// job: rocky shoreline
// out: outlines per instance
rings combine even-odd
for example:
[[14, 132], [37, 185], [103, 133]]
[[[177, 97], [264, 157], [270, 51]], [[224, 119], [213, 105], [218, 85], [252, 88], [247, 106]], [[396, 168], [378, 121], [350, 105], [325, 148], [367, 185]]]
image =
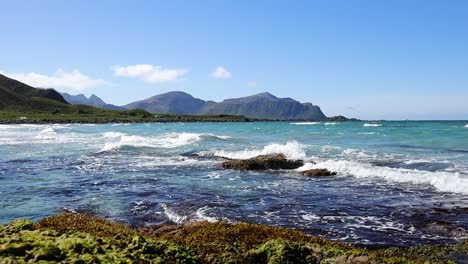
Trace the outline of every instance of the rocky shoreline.
[[[46, 218], [34, 223], [30, 220], [18, 219], [6, 225], [0, 225], [0, 263], [29, 263], [34, 262], [57, 263], [247, 263], [257, 264], [262, 263], [338, 263], [346, 264], [383, 263], [464, 263], [468, 258], [468, 239], [451, 245], [426, 245], [406, 247], [385, 247], [370, 245], [362, 246], [343, 243], [311, 235], [295, 230], [243, 222], [230, 223], [222, 222], [190, 222], [182, 224], [154, 225], [135, 227], [128, 226], [91, 215], [68, 212]], [[301, 171], [297, 169], [303, 166], [304, 160], [289, 160], [284, 154], [259, 155], [248, 159], [232, 159], [220, 158], [220, 167], [224, 169], [264, 171], [296, 170], [299, 175], [310, 177], [324, 177], [337, 175], [336, 173], [322, 168]], [[430, 227], [456, 232], [461, 231], [450, 227], [447, 223], [439, 222]]]
[[100, 218], [88, 215], [67, 213], [43, 219], [36, 223], [21, 218], [5, 225], [0, 225], [0, 259], [2, 263], [27, 263], [43, 261], [45, 263], [270, 263], [389, 263], [454, 263], [468, 259], [468, 241], [453, 245], [435, 246], [394, 247], [382, 249], [369, 249], [329, 240], [319, 237], [313, 237], [299, 231], [248, 223], [198, 222], [179, 225], [153, 226], [134, 228]]

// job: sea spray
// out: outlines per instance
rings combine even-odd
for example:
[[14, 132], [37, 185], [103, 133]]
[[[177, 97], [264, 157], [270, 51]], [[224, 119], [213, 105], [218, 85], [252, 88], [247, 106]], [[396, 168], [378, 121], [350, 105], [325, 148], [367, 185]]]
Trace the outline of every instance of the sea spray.
[[309, 169], [324, 168], [338, 173], [338, 175], [352, 176], [358, 178], [380, 178], [392, 182], [405, 183], [432, 185], [436, 190], [446, 192], [452, 192], [468, 194], [468, 175], [462, 175], [458, 172], [454, 172], [438, 171], [434, 172], [428, 171], [414, 170], [399, 168], [393, 168], [381, 166], [375, 166], [369, 163], [343, 160], [326, 160], [315, 164], [311, 163], [307, 163], [302, 167], [296, 170], [300, 171], [304, 171]]
[[223, 157], [233, 159], [246, 159], [262, 155], [276, 154], [281, 153], [285, 155], [289, 159], [306, 159], [305, 146], [297, 141], [290, 141], [285, 144], [273, 143], [266, 146], [261, 149], [246, 149], [239, 151], [215, 150], [216, 151], [201, 152], [200, 155], [210, 155]]
[[124, 146], [139, 147], [168, 148], [175, 148], [191, 144], [208, 138], [222, 140], [226, 140], [230, 138], [229, 136], [220, 136], [208, 133], [203, 134], [195, 133], [174, 133], [176, 132], [161, 135], [157, 136], [149, 136], [129, 135], [124, 133], [116, 132], [107, 132], [103, 134], [103, 138], [109, 138], [113, 140], [109, 142], [106, 142], [100, 151], [108, 151], [120, 148]]

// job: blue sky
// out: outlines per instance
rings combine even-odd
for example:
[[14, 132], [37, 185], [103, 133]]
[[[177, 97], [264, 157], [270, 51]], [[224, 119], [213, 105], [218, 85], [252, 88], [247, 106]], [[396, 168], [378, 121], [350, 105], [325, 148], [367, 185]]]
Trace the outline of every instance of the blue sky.
[[333, 1], [141, 1], [22, 1], [1, 1], [0, 72], [38, 86], [47, 86], [72, 93], [97, 94], [108, 102], [120, 105], [168, 91], [179, 90], [185, 91], [199, 98], [219, 101], [226, 98], [244, 96], [266, 91], [281, 97], [290, 97], [303, 102], [318, 104], [327, 115], [343, 115], [366, 119], [468, 119], [468, 14], [468, 1]]

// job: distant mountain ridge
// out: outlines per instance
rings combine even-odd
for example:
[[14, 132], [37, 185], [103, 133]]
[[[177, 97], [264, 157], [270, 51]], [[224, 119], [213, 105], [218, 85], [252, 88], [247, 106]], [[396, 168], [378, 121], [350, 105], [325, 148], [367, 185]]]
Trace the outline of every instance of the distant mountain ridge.
[[221, 102], [206, 101], [196, 98], [184, 92], [176, 91], [162, 94], [128, 104], [122, 107], [129, 109], [143, 109], [153, 113], [170, 114], [201, 114], [224, 115], [241, 115], [249, 118], [260, 119], [283, 120], [323, 120], [327, 118], [318, 106], [311, 103], [302, 103], [290, 98], [279, 98], [269, 93], [262, 93], [246, 97], [227, 99]]
[[68, 104], [66, 100], [59, 93], [53, 89], [43, 89], [35, 88], [23, 83], [16, 80], [0, 74], [0, 87], [4, 89], [4, 94], [7, 90], [11, 96], [8, 97], [18, 97], [24, 99], [30, 99], [35, 97], [40, 98], [44, 98], [56, 101], [61, 103]]
[[100, 98], [94, 94], [92, 94], [88, 99], [85, 95], [81, 94], [75, 95], [71, 95], [67, 93], [61, 93], [61, 94], [66, 101], [71, 104], [80, 104], [93, 106], [99, 108], [111, 110], [126, 110], [126, 108], [121, 107], [110, 104], [108, 104], [105, 102]]

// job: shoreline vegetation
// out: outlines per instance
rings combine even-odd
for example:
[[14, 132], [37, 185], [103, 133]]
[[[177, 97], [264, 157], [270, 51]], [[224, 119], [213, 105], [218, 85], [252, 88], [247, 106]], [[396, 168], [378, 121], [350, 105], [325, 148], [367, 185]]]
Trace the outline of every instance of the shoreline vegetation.
[[202, 222], [195, 222], [178, 225], [132, 227], [94, 216], [74, 213], [65, 213], [45, 218], [35, 223], [29, 220], [19, 219], [0, 226], [0, 258], [3, 263], [28, 263], [42, 261], [42, 263], [209, 263], [378, 263], [457, 263], [458, 259], [466, 258], [468, 251], [468, 240], [457, 244], [438, 246], [425, 245], [421, 246], [377, 248], [371, 249], [307, 235], [301, 231], [248, 223]]
[[[115, 110], [107, 110], [87, 111], [89, 107], [84, 105], [82, 110], [79, 105], [73, 105], [76, 110], [74, 113], [60, 113], [60, 111], [49, 113], [5, 111], [0, 111], [0, 124], [38, 124], [71, 123], [94, 124], [117, 123], [155, 123], [159, 122], [163, 123], [176, 122], [237, 122], [290, 121], [298, 122], [311, 120], [280, 120], [256, 119], [248, 118], [243, 116], [225, 115], [196, 115], [174, 114], [152, 114], [144, 110], [127, 110], [123, 111]], [[328, 118], [325, 120], [313, 120], [311, 121], [357, 121], [357, 119], [351, 119], [341, 116]]]
[[167, 122], [248, 122], [253, 120], [240, 116], [218, 115], [202, 115], [204, 116], [190, 115], [162, 114], [153, 114], [149, 113], [144, 110], [128, 110], [122, 111], [102, 110], [102, 112], [92, 113], [62, 114], [38, 113], [0, 112], [0, 124], [42, 124], [65, 123], [101, 124], [110, 123], [144, 123]]

